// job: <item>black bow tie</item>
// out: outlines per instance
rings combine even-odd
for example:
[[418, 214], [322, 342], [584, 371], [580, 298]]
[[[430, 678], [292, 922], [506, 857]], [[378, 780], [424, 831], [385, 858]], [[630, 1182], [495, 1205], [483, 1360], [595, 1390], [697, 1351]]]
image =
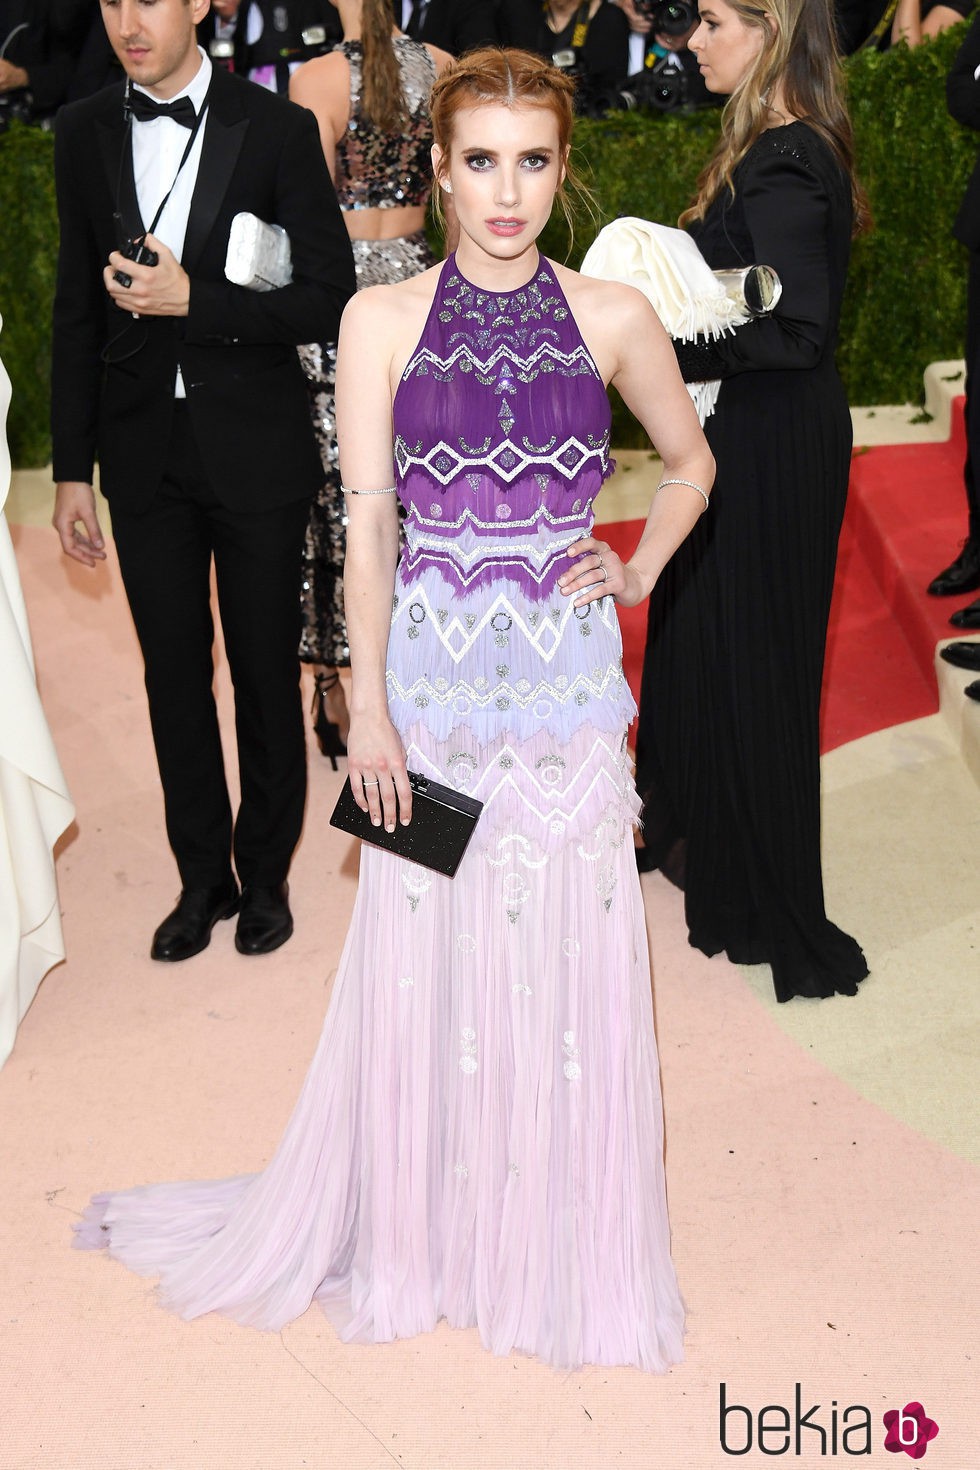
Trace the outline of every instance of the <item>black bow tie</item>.
[[173, 102], [158, 102], [144, 92], [133, 90], [129, 99], [132, 116], [136, 121], [151, 121], [160, 117], [168, 118], [188, 129], [193, 129], [196, 123], [197, 115], [194, 105], [189, 96], [182, 97]]

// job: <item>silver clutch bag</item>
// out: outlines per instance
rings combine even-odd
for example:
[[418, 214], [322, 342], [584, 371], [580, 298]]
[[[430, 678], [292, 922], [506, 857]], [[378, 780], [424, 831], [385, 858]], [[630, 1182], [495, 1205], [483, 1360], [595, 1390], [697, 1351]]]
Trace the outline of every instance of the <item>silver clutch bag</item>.
[[712, 273], [723, 285], [727, 297], [734, 302], [750, 317], [764, 316], [772, 312], [780, 299], [782, 289], [779, 277], [773, 268], [765, 265], [755, 264], [745, 267], [726, 270], [716, 270]]
[[233, 217], [226, 254], [225, 273], [227, 280], [244, 287], [259, 291], [273, 290], [288, 284], [292, 278], [290, 243], [288, 234], [281, 226], [266, 223], [253, 214], [244, 212]]

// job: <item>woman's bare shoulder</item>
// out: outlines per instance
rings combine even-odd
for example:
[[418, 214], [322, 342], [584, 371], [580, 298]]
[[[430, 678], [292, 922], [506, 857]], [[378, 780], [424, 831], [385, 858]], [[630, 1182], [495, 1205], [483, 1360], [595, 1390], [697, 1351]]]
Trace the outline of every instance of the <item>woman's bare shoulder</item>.
[[302, 91], [324, 85], [329, 85], [337, 79], [349, 77], [349, 64], [346, 56], [342, 50], [335, 50], [311, 59], [297, 69], [290, 78], [289, 92], [291, 97], [296, 90]]
[[456, 59], [453, 55], [430, 43], [425, 43], [425, 48], [434, 62], [437, 76], [441, 76]]
[[599, 320], [608, 319], [611, 328], [619, 329], [626, 323], [641, 324], [654, 311], [648, 300], [638, 288], [625, 283], [584, 275], [567, 267], [553, 263], [559, 283], [576, 317], [584, 315]]

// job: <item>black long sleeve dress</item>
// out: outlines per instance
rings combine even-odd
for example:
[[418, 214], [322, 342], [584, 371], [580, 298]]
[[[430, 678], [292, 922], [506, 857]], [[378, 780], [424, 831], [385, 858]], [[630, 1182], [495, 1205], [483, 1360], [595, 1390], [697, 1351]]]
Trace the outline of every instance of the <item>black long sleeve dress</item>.
[[846, 496], [852, 436], [848, 404], [833, 361], [853, 223], [849, 180], [815, 130], [799, 122], [764, 132], [736, 169], [734, 198], [726, 188], [690, 231], [711, 266], [768, 263], [780, 273], [784, 296], [772, 317], [748, 323], [733, 336], [679, 353], [686, 379], [723, 377], [718, 406], [705, 429], [718, 466], [711, 508], [670, 563], [651, 599], [640, 711], [637, 784], [642, 797], [649, 866], [661, 866], [684, 887], [690, 943], [710, 955], [724, 950], [735, 963], [771, 963], [777, 999], [854, 992], [868, 970], [858, 944], [825, 917], [821, 864], [818, 722], [824, 650], [839, 534]]

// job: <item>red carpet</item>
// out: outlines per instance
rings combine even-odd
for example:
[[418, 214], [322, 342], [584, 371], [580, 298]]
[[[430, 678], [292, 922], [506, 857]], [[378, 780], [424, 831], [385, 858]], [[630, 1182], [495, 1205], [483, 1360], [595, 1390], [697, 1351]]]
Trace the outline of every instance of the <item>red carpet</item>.
[[[962, 398], [954, 403], [952, 437], [940, 443], [879, 447], [855, 451], [831, 613], [822, 703], [822, 749], [829, 750], [875, 731], [936, 712], [939, 702], [933, 666], [936, 642], [955, 635], [947, 620], [953, 610], [971, 601], [975, 593], [957, 598], [929, 598], [923, 589], [938, 570], [952, 560], [967, 530], [962, 472], [965, 450]], [[634, 694], [638, 699], [645, 637], [646, 607], [621, 611], [625, 669]], [[602, 534], [620, 555], [628, 556], [635, 546], [643, 523], [634, 521], [602, 525]]]

